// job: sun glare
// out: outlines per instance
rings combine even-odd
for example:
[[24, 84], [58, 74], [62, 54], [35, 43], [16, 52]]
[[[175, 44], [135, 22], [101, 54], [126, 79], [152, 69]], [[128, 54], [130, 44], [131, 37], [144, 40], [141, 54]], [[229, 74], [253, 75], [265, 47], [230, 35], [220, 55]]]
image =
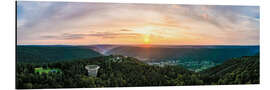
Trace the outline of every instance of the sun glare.
[[144, 43], [147, 44], [149, 43], [149, 38], [145, 37], [144, 39]]
[[149, 36], [147, 34], [144, 38], [143, 42], [145, 42], [140, 46], [142, 47], [146, 47], [147, 48], [151, 47], [150, 40]]
[[146, 34], [144, 37], [144, 44], [149, 44], [150, 42], [150, 34]]

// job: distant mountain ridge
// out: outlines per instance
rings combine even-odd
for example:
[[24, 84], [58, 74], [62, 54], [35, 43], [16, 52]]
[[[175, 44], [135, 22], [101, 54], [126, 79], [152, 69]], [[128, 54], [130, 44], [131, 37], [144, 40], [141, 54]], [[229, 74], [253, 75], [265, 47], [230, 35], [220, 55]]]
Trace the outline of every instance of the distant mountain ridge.
[[[155, 46], [149, 47], [131, 46], [119, 46], [107, 51], [108, 56], [109, 55], [122, 55], [134, 57], [140, 59], [144, 61], [159, 61], [169, 59], [181, 59], [181, 57], [189, 56], [198, 57], [196, 56], [203, 57], [207, 57], [213, 55], [214, 55], [213, 59], [216, 59], [212, 61], [222, 61], [226, 59], [229, 59], [233, 57], [247, 56], [252, 55], [259, 52], [259, 46]], [[216, 57], [229, 57], [224, 59], [218, 58]], [[198, 60], [201, 58], [193, 58]]]
[[104, 55], [107, 55], [107, 51], [108, 52], [113, 49], [121, 46], [117, 45], [89, 45], [87, 46], [83, 46], [81, 47], [89, 48]]
[[212, 45], [206, 46], [208, 45], [178, 45], [180, 46], [174, 45], [154, 45], [150, 47], [137, 46], [133, 45], [82, 45], [78, 46], [66, 45], [17, 45], [17, 61], [22, 62], [49, 62], [67, 60], [72, 60], [88, 58], [105, 55], [105, 56], [110, 55], [120, 55], [132, 57], [137, 58], [137, 59], [146, 63], [153, 63], [168, 64], [179, 65], [183, 66], [188, 69], [198, 72], [208, 68], [222, 63], [226, 60], [237, 57], [254, 55], [254, 54], [259, 52], [259, 46], [236, 46], [228, 45], [230, 46], [222, 45], [218, 45], [216, 46]]
[[79, 59], [90, 58], [100, 56], [102, 56], [103, 55], [99, 53], [88, 48], [79, 47], [66, 45], [20, 45], [16, 47], [16, 60], [19, 62], [25, 62], [38, 63], [51, 62], [69, 60], [75, 60]]

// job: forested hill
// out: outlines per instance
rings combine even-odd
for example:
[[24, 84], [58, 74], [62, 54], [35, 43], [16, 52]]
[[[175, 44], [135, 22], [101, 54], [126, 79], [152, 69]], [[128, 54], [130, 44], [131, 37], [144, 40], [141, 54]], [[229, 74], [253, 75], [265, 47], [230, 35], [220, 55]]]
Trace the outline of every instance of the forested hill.
[[[226, 84], [224, 85], [233, 84], [249, 84], [247, 83], [258, 84], [259, 82], [259, 56], [247, 56], [239, 58], [235, 58], [227, 61], [223, 64], [217, 66], [198, 73], [188, 70], [180, 66], [167, 66], [161, 67], [148, 65], [140, 61], [135, 58], [122, 56], [102, 56], [88, 59], [75, 60], [69, 61], [58, 62], [45, 64], [35, 64], [17, 63], [16, 71], [16, 88], [22, 89], [27, 88], [82, 88], [89, 87], [87, 88], [100, 87], [124, 87], [147, 86], [164, 86], [199, 85], [207, 85]], [[99, 65], [100, 67], [97, 77], [90, 77], [87, 75], [87, 71], [84, 67], [87, 65]], [[59, 73], [39, 74], [34, 72], [34, 69], [39, 67], [48, 68], [54, 68], [62, 71]]]
[[[59, 62], [54, 63], [42, 64], [17, 63], [16, 82], [16, 88], [22, 89], [29, 88], [74, 88], [97, 87], [123, 87], [146, 86], [161, 86], [182, 85], [199, 85], [203, 84], [203, 81], [199, 79], [199, 75], [194, 72], [188, 70], [179, 66], [164, 66], [166, 67], [152, 66], [148, 65], [136, 59], [131, 57], [115, 56], [100, 56], [102, 57], [97, 57], [89, 59], [76, 60]], [[97, 77], [90, 77], [87, 75], [87, 71], [84, 67], [87, 65], [99, 65], [100, 67]], [[38, 67], [49, 68], [61, 69], [61, 73], [56, 73], [42, 74], [34, 73], [34, 69]]]
[[234, 58], [227, 61], [222, 64], [208, 69], [201, 72], [201, 74], [207, 77], [204, 81], [207, 82], [212, 82], [208, 84], [214, 83], [217, 84], [250, 84], [259, 83], [259, 76], [260, 72], [259, 67], [259, 54], [254, 55], [256, 56], [244, 56], [240, 58]]
[[16, 51], [16, 60], [19, 62], [36, 63], [50, 62], [68, 60], [76, 60], [81, 59], [94, 57], [101, 56], [101, 54], [97, 52], [90, 49], [81, 47], [73, 46], [62, 46], [64, 45], [58, 46], [48, 46], [50, 45], [40, 46], [31, 45], [27, 46], [23, 45], [21, 46], [17, 46]]

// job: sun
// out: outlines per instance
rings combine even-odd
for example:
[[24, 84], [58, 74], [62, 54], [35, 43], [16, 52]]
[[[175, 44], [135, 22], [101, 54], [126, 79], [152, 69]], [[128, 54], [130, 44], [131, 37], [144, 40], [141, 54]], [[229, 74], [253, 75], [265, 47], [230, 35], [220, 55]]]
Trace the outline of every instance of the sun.
[[149, 36], [147, 36], [149, 35], [145, 36], [143, 41], [145, 42], [140, 46], [143, 47], [147, 48], [151, 47], [150, 40]]
[[146, 34], [144, 37], [144, 44], [149, 44], [150, 42], [150, 34]]
[[144, 39], [144, 43], [147, 44], [149, 44], [150, 41], [148, 37], [145, 37]]

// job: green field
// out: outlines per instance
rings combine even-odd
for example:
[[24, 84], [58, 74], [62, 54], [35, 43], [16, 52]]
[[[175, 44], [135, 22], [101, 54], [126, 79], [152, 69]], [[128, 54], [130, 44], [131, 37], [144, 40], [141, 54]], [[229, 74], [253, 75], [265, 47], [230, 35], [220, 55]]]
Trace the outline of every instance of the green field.
[[61, 70], [59, 69], [49, 69], [51, 68], [44, 69], [41, 67], [37, 68], [34, 68], [35, 71], [33, 72], [41, 74], [46, 73], [44, 74], [55, 73], [61, 73]]

